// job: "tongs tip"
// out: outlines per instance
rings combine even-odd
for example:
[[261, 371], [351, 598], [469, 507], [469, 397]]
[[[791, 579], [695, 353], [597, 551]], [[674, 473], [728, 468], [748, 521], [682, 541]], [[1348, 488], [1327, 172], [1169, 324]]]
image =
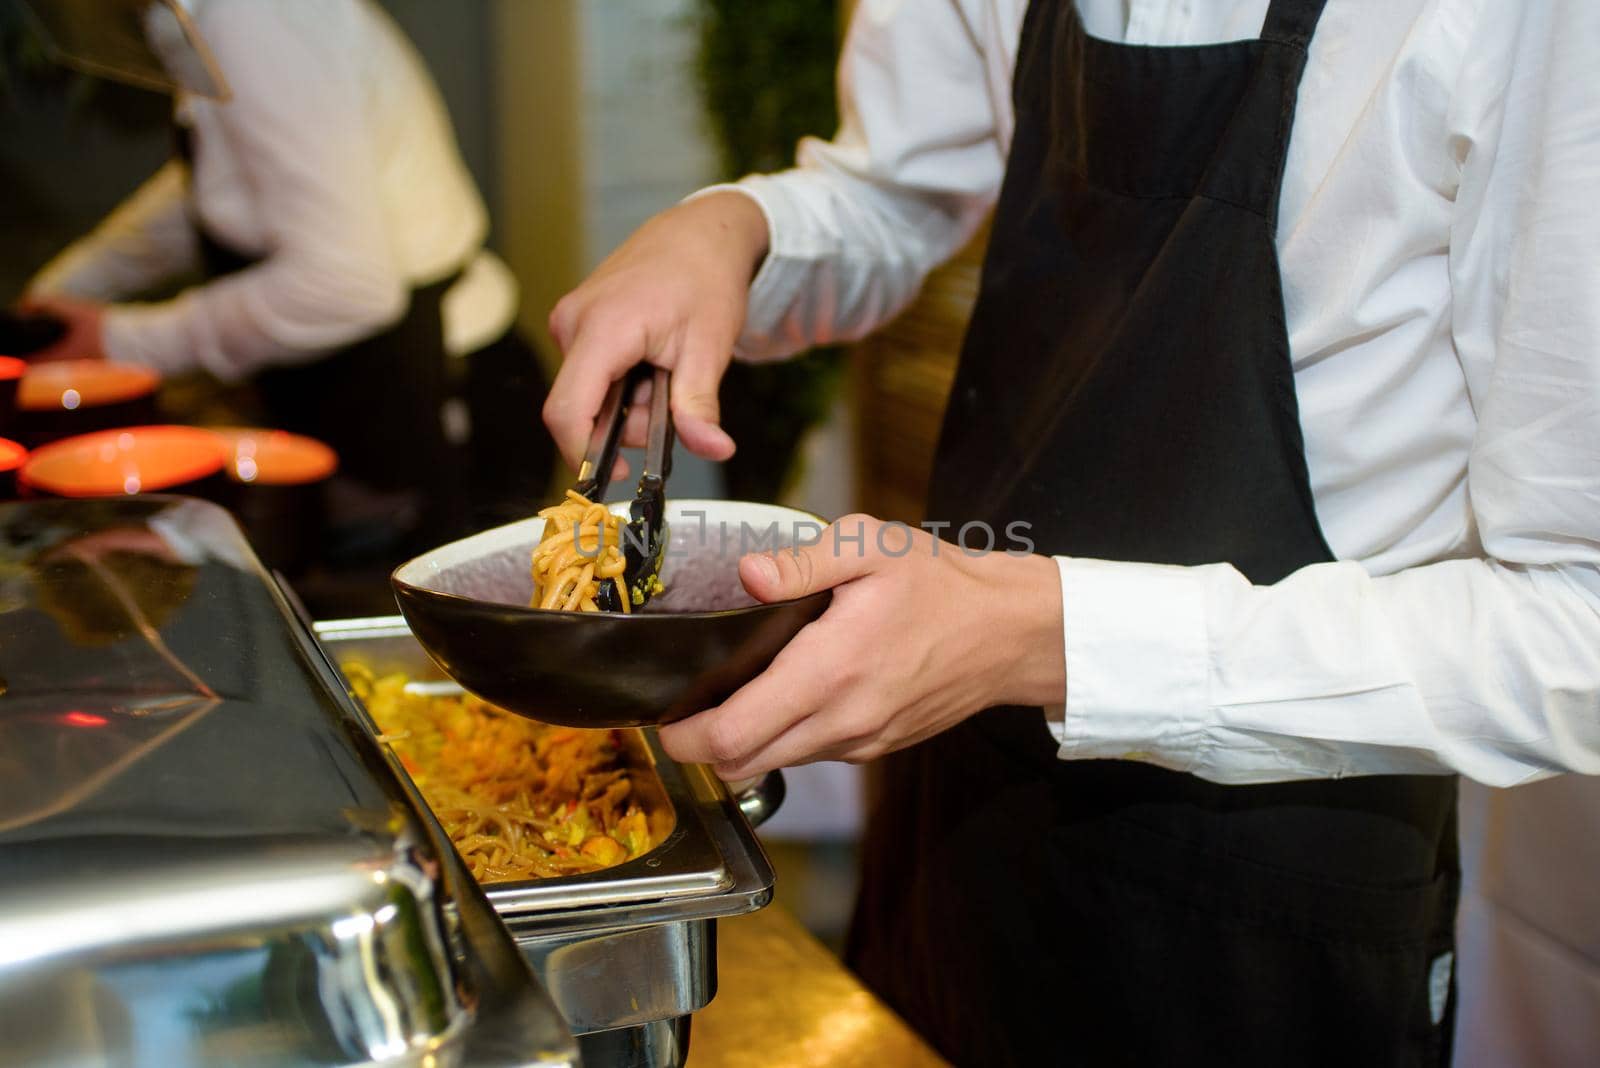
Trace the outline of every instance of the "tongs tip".
[[666, 548], [665, 485], [670, 472], [674, 436], [670, 407], [670, 371], [641, 364], [613, 384], [573, 489], [594, 500], [600, 499], [614, 469], [623, 425], [632, 403], [633, 392], [648, 377], [653, 376], [644, 464], [623, 534], [624, 582], [632, 605], [623, 607], [614, 583], [605, 584], [596, 603], [604, 611], [625, 611], [642, 606], [663, 589], [659, 576]]

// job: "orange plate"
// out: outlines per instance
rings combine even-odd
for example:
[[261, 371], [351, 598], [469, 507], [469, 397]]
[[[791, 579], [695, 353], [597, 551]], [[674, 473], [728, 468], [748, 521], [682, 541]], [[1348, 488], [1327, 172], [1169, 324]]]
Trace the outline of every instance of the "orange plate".
[[81, 407], [97, 407], [129, 401], [152, 393], [160, 386], [160, 375], [145, 368], [111, 364], [95, 360], [68, 360], [28, 365], [19, 387], [18, 407], [25, 411], [75, 410]]
[[0, 475], [15, 471], [22, 467], [28, 458], [28, 451], [18, 443], [5, 439], [0, 439]]
[[102, 431], [64, 439], [37, 449], [21, 469], [21, 482], [34, 490], [61, 497], [100, 497], [155, 492], [195, 482], [222, 471], [231, 454], [227, 441], [211, 431], [186, 426], [147, 426]]
[[230, 444], [229, 474], [235, 481], [248, 484], [277, 485], [298, 485], [319, 481], [332, 475], [338, 467], [338, 458], [333, 449], [316, 439], [280, 430], [232, 427], [221, 427], [214, 430]]

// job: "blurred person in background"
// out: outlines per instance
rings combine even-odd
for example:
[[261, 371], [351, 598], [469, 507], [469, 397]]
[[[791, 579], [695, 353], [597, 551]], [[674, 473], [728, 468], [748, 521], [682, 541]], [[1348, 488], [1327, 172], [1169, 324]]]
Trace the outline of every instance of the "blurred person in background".
[[[489, 226], [486, 208], [459, 153], [448, 113], [424, 64], [396, 24], [371, 0], [183, 0], [232, 94], [223, 102], [179, 92], [175, 112], [179, 149], [173, 158], [95, 229], [45, 266], [30, 284], [23, 306], [65, 321], [67, 336], [36, 359], [95, 358], [150, 367], [168, 376], [203, 370], [225, 383], [253, 379], [266, 423], [326, 440], [340, 454], [341, 474], [331, 505], [336, 534], [356, 557], [387, 559], [532, 505], [544, 492], [554, 449], [536, 417], [546, 388], [535, 353], [514, 329], [518, 286], [506, 267], [484, 244]], [[205, 280], [167, 300], [137, 304], [131, 299], [198, 273]]]

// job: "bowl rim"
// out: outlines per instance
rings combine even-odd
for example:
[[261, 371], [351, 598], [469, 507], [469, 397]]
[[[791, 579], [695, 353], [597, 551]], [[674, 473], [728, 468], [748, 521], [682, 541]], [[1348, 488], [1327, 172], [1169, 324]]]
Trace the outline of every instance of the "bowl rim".
[[[751, 615], [792, 605], [802, 604], [831, 596], [832, 588], [817, 590], [801, 597], [716, 610], [650, 613], [584, 612], [537, 608], [518, 604], [483, 600], [419, 585], [401, 578], [401, 573], [423, 558], [434, 554], [451, 545], [481, 537], [492, 532], [529, 523], [539, 517], [535, 515], [473, 534], [420, 554], [400, 564], [390, 574], [391, 585], [395, 592], [453, 605], [478, 607], [499, 612], [510, 612], [514, 618], [533, 620], [591, 620], [615, 623], [623, 621], [710, 620]], [[772, 503], [710, 498], [670, 498], [667, 507], [704, 504], [728, 506], [750, 505], [792, 513], [795, 517], [812, 520], [825, 527], [830, 524], [820, 516], [806, 510]], [[607, 502], [607, 507], [615, 513], [626, 514], [630, 501]], [[400, 597], [403, 615], [406, 599]]]

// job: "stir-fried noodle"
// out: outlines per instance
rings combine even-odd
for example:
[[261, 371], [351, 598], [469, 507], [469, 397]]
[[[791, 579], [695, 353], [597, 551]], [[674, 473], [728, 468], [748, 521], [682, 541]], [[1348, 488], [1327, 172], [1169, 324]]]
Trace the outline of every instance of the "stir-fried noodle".
[[501, 711], [470, 695], [428, 695], [407, 691], [404, 675], [376, 676], [362, 664], [347, 664], [343, 670], [382, 732], [381, 739], [393, 749], [476, 878], [482, 882], [504, 882], [595, 871], [644, 854], [653, 846], [647, 816], [636, 802], [616, 731], [554, 727]]
[[565, 500], [538, 513], [546, 522], [545, 533], [532, 555], [533, 596], [531, 606], [544, 609], [598, 611], [597, 599], [602, 581], [614, 581], [622, 612], [630, 612], [630, 598], [624, 582], [625, 561], [622, 549], [622, 519], [603, 506], [570, 489]]

